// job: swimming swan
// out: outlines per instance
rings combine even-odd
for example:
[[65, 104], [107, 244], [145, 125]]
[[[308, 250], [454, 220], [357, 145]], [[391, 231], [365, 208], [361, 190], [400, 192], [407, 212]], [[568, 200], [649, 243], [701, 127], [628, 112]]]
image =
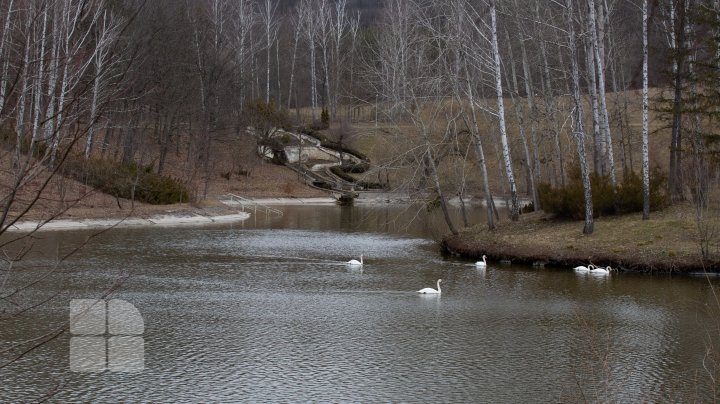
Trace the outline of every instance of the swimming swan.
[[360, 255], [360, 261], [358, 261], [354, 259], [352, 259], [346, 263], [347, 265], [358, 266], [362, 266], [363, 264], [363, 255]]
[[591, 270], [592, 273], [603, 274], [609, 274], [614, 269], [609, 266], [608, 266], [605, 268], [598, 267]]
[[483, 255], [482, 257], [482, 261], [477, 261], [475, 264], [478, 269], [485, 269], [487, 266], [486, 259], [486, 255]]
[[440, 284], [442, 280], [443, 279], [438, 279], [437, 284], [437, 290], [430, 288], [424, 288], [422, 289], [417, 291], [417, 293], [426, 294], [441, 294]]
[[577, 272], [587, 272], [595, 270], [598, 267], [594, 266], [596, 265], [590, 264], [586, 267], [587, 266], [578, 266], [573, 269]]

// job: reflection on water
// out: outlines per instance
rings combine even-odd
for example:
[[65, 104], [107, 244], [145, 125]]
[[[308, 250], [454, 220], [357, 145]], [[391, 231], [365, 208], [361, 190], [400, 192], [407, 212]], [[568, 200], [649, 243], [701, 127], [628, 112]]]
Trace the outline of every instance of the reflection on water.
[[[66, 320], [69, 299], [96, 297], [121, 275], [131, 274], [114, 296], [136, 305], [145, 320], [145, 371], [138, 373], [71, 373], [68, 369], [68, 335], [61, 336], [0, 372], [0, 402], [16, 401], [53, 392], [57, 401], [447, 401], [514, 402], [597, 401], [681, 401], [710, 399], [709, 378], [703, 376], [706, 331], [718, 318], [706, 310], [711, 298], [706, 281], [684, 278], [662, 278], [622, 274], [599, 276], [566, 270], [519, 267], [489, 263], [487, 270], [477, 269], [474, 263], [440, 257], [428, 229], [437, 229], [436, 219], [421, 215], [409, 226], [399, 224], [396, 207], [341, 207], [286, 207], [283, 218], [255, 218], [241, 225], [194, 228], [124, 229], [105, 234], [59, 267], [58, 273], [33, 287], [26, 299], [39, 301], [57, 292], [61, 294], [41, 307], [2, 324], [0, 342], [25, 340]], [[49, 267], [58, 254], [85, 241], [86, 232], [44, 234], [43, 254], [31, 257], [19, 272], [38, 275], [40, 266]], [[442, 295], [420, 295], [414, 291], [434, 285], [442, 277]], [[346, 266], [347, 259], [365, 255], [363, 268]]]

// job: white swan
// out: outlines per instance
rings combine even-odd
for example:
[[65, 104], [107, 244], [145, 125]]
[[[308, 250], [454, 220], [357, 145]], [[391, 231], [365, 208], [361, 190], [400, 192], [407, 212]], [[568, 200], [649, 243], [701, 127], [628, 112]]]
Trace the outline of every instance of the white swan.
[[573, 269], [577, 272], [589, 272], [594, 270], [598, 267], [594, 266], [596, 265], [590, 264], [586, 267], [587, 266], [578, 266]]
[[486, 259], [486, 255], [483, 255], [482, 257], [482, 261], [477, 261], [475, 264], [478, 269], [485, 269], [487, 266]]
[[363, 255], [360, 255], [360, 261], [358, 261], [354, 259], [352, 259], [346, 263], [347, 265], [356, 266], [363, 266]]
[[594, 268], [590, 271], [593, 273], [602, 274], [609, 274], [614, 269], [609, 266], [605, 267], [607, 268], [596, 267], [598, 268]]
[[417, 293], [428, 294], [441, 294], [440, 284], [442, 280], [443, 279], [438, 279], [437, 284], [437, 290], [430, 288], [424, 288], [422, 289], [417, 291]]

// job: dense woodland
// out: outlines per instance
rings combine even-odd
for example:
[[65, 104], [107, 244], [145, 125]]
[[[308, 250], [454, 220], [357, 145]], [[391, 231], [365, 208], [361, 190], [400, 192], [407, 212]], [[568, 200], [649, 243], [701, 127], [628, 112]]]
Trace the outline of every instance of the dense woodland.
[[[0, 5], [0, 127], [3, 177], [1, 231], [22, 215], [9, 218], [8, 214], [21, 203], [16, 194], [27, 184], [40, 182], [81, 160], [141, 165], [158, 174], [167, 173], [171, 154], [191, 171], [194, 178], [207, 177], [217, 144], [246, 135], [246, 126], [316, 127], [369, 121], [388, 129], [395, 156], [382, 164], [408, 167], [413, 184], [435, 195], [452, 232], [458, 232], [447, 213], [447, 195], [462, 195], [464, 186], [453, 166], [471, 164], [488, 202], [488, 226], [493, 229], [492, 194], [508, 194], [512, 220], [519, 218], [519, 192], [530, 197], [536, 210], [541, 207], [539, 188], [558, 190], [578, 182], [582, 190], [586, 234], [593, 231], [593, 184], [600, 183], [613, 196], [631, 178], [638, 178], [644, 218], [650, 215], [651, 160], [663, 168], [667, 191], [673, 200], [692, 198], [706, 205], [708, 189], [716, 182], [720, 69], [720, 0], [457, 0], [441, 1], [419, 0], [37, 0], [1, 0]], [[668, 138], [669, 162], [650, 155], [648, 137]], [[659, 115], [662, 123], [650, 129], [648, 113]], [[488, 169], [488, 160], [496, 160], [499, 170]]]

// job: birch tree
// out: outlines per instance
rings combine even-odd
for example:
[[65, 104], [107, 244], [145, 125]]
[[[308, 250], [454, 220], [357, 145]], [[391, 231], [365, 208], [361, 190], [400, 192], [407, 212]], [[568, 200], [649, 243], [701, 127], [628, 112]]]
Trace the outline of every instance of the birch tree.
[[248, 43], [250, 39], [250, 34], [254, 27], [256, 22], [254, 9], [250, 0], [237, 0], [234, 7], [233, 30], [233, 45], [235, 53], [235, 63], [238, 67], [239, 77], [238, 82], [239, 88], [238, 95], [241, 108], [246, 103], [247, 82], [246, 77], [249, 55], [252, 51], [252, 46]]
[[[294, 84], [296, 63], [297, 57], [297, 51], [300, 38], [302, 31], [302, 23], [301, 18], [297, 13], [290, 18], [290, 24], [293, 28], [293, 48], [291, 60], [291, 66], [289, 82], [288, 89], [287, 108], [289, 111], [291, 104], [292, 99]], [[300, 105], [296, 105], [296, 109], [298, 109]], [[298, 12], [296, 9], [296, 13]]]
[[[605, 60], [603, 40], [604, 40], [603, 18], [597, 18], [595, 0], [588, 0], [591, 46], [595, 69], [597, 73], [597, 87], [599, 115], [599, 124], [600, 136], [603, 138], [604, 152], [607, 158], [609, 166], [608, 170], [613, 188], [617, 185], [614, 162], [614, 158], [611, 134], [606, 97], [605, 68]], [[602, 5], [599, 8], [602, 14]]]
[[[444, 73], [446, 57], [446, 48], [439, 45], [442, 39], [436, 34], [438, 28], [426, 14], [430, 6], [413, 1], [391, 0], [386, 12], [386, 18], [378, 41], [378, 48], [370, 55], [373, 59], [366, 62], [368, 76], [375, 92], [382, 94], [384, 99], [391, 99], [403, 94], [394, 105], [403, 113], [398, 115], [409, 120], [414, 131], [408, 132], [407, 128], [402, 129], [400, 125], [396, 125], [396, 130], [404, 135], [418, 140], [417, 144], [403, 150], [402, 154], [408, 159], [412, 156], [417, 162], [416, 170], [424, 183], [428, 182], [442, 211], [446, 223], [451, 233], [457, 234], [457, 230], [452, 220], [438, 169], [437, 136], [438, 126], [445, 126], [445, 138], [449, 125], [443, 125], [439, 123], [445, 109], [445, 97], [449, 92], [448, 81]], [[394, 63], [401, 63], [402, 59], [394, 58], [399, 52], [406, 56], [414, 63], [389, 66]], [[395, 25], [396, 20], [409, 22], [399, 26]], [[406, 79], [401, 83], [396, 82], [398, 75]], [[403, 49], [396, 48], [396, 44], [403, 44]], [[402, 91], [398, 91], [396, 85], [402, 85]], [[438, 52], [431, 52], [437, 48]]]
[[586, 158], [584, 120], [580, 90], [580, 83], [575, 30], [574, 23], [573, 0], [565, 0], [567, 22], [568, 46], [570, 50], [572, 86], [574, 105], [574, 124], [573, 133], [577, 147], [578, 161], [580, 168], [583, 185], [585, 204], [585, 222], [583, 230], [583, 234], [592, 234], [594, 225], [593, 218], [593, 211], [592, 194], [589, 171]]
[[[505, 65], [510, 65], [511, 71], [509, 77], [511, 92], [510, 90], [511, 100], [514, 104], [521, 144], [522, 144], [525, 157], [524, 161], [526, 167], [527, 187], [528, 193], [531, 197], [533, 201], [533, 207], [535, 211], [539, 210], [539, 200], [535, 184], [535, 175], [533, 159], [531, 159], [530, 150], [528, 146], [526, 131], [526, 118], [522, 103], [516, 99], [520, 97], [519, 89], [512, 48], [509, 32], [505, 31], [508, 48], [509, 63]], [[530, 94], [526, 98], [530, 99]], [[506, 78], [509, 75], [505, 74]]]
[[261, 23], [263, 27], [264, 39], [264, 45], [266, 53], [266, 87], [265, 102], [270, 103], [270, 71], [271, 67], [270, 58], [271, 49], [277, 37], [278, 26], [277, 19], [277, 2], [273, 2], [272, 0], [263, 0], [259, 8], [259, 14]]
[[643, 0], [642, 5], [642, 32], [643, 54], [642, 79], [643, 83], [642, 94], [642, 154], [643, 198], [643, 220], [649, 219], [650, 209], [650, 195], [649, 172], [649, 159], [648, 136], [649, 127], [648, 122], [649, 103], [648, 100], [648, 0]]
[[92, 98], [90, 107], [89, 126], [84, 153], [86, 160], [90, 155], [92, 150], [94, 139], [100, 108], [100, 104], [104, 103], [109, 91], [110, 80], [113, 78], [113, 68], [120, 62], [119, 58], [111, 53], [125, 23], [124, 21], [105, 10], [101, 22], [98, 24], [95, 35], [95, 55], [93, 60], [94, 74], [92, 93]]
[[317, 86], [316, 82], [317, 78], [316, 71], [316, 33], [317, 28], [316, 23], [316, 15], [313, 8], [312, 0], [301, 0], [298, 10], [300, 19], [303, 29], [306, 45], [309, 52], [309, 59], [310, 69], [309, 73], [310, 79], [310, 99], [312, 119], [314, 122], [316, 119], [317, 97]]
[[[2, 35], [0, 38], [0, 58], [3, 62], [0, 62], [0, 124], [2, 124], [6, 113], [6, 100], [8, 81], [10, 57], [8, 55], [10, 51], [11, 19], [13, 14], [17, 12], [13, 9], [14, 0], [9, 0], [8, 3], [2, 30]], [[1, 7], [0, 11], [3, 11]]]
[[501, 69], [501, 61], [499, 51], [497, 28], [496, 1], [490, 0], [491, 34], [491, 40], [494, 59], [494, 67], [495, 87], [497, 98], [497, 111], [499, 124], [500, 136], [503, 152], [503, 160], [507, 177], [509, 183], [511, 196], [511, 203], [510, 212], [512, 221], [519, 221], [519, 204], [510, 151], [507, 134], [503, 93]]
[[539, 27], [542, 26], [540, 14], [540, 0], [535, 1], [535, 15], [538, 39], [543, 68], [541, 76], [541, 82], [543, 93], [545, 117], [550, 119], [551, 125], [551, 129], [553, 136], [553, 142], [555, 150], [555, 157], [558, 163], [560, 183], [563, 188], [566, 180], [564, 155], [560, 137], [561, 130], [558, 115], [558, 103], [553, 90], [553, 83], [548, 56], [547, 42], [541, 34]]
[[324, 91], [323, 100], [323, 107], [329, 110], [333, 109], [332, 105], [330, 75], [330, 60], [331, 54], [332, 28], [333, 22], [332, 9], [328, 0], [316, 0], [316, 10], [315, 19], [316, 29], [314, 32], [316, 42], [321, 52], [321, 61], [323, 72], [323, 87]]

